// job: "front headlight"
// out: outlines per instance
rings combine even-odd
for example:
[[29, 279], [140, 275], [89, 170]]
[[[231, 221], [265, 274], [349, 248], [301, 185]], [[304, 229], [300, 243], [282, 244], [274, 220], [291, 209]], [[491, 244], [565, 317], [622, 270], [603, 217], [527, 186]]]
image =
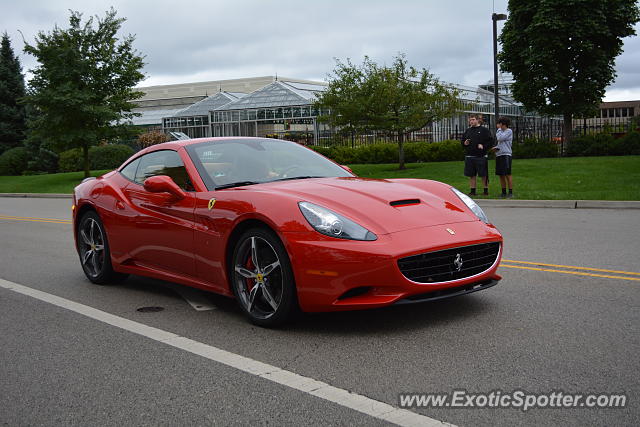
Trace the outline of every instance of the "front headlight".
[[325, 235], [338, 238], [356, 240], [372, 241], [377, 239], [376, 235], [368, 230], [345, 217], [326, 208], [307, 202], [299, 202], [298, 204], [302, 213], [312, 227], [319, 232]]
[[486, 215], [480, 207], [475, 201], [465, 194], [461, 192], [455, 188], [451, 187], [452, 191], [470, 208], [479, 219], [488, 224], [489, 221]]

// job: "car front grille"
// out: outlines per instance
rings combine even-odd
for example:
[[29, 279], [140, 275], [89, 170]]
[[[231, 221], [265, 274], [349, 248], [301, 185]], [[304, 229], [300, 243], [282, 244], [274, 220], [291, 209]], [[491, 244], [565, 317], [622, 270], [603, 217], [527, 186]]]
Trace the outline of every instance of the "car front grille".
[[429, 283], [446, 282], [473, 276], [488, 270], [496, 262], [500, 249], [500, 242], [489, 243], [467, 246], [420, 254], [399, 259], [398, 265], [403, 275], [409, 280], [420, 283]]

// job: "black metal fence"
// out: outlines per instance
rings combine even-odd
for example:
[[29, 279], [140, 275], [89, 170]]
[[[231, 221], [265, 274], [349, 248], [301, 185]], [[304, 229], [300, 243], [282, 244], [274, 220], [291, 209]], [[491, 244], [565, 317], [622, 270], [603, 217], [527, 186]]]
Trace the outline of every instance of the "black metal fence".
[[634, 130], [640, 131], [640, 116], [633, 117], [586, 118], [573, 118], [573, 128], [574, 136], [581, 135], [595, 134], [604, 132], [609, 133], [615, 136], [621, 136]]
[[[511, 128], [514, 134], [514, 141], [522, 142], [530, 138], [561, 142], [563, 133], [563, 120], [555, 117], [517, 116], [519, 117], [511, 117]], [[419, 130], [406, 134], [404, 140], [410, 142], [434, 142], [448, 140], [459, 140], [468, 127], [466, 116], [459, 118], [454, 118], [430, 124]], [[336, 145], [353, 147], [375, 143], [398, 142], [398, 135], [372, 131], [357, 133], [348, 133], [336, 131], [326, 131], [319, 134], [319, 145], [330, 146]], [[493, 116], [484, 116], [485, 124], [491, 130], [495, 129]]]
[[[535, 139], [554, 142], [561, 146], [561, 152], [564, 152], [564, 133], [563, 119], [558, 117], [522, 116], [510, 117], [515, 143], [522, 143], [529, 139]], [[598, 118], [573, 118], [573, 137], [577, 136], [607, 132], [617, 138], [633, 130], [640, 131], [640, 116], [634, 117]], [[456, 118], [433, 123], [420, 130], [405, 135], [405, 142], [434, 142], [446, 140], [459, 140], [467, 128], [465, 115], [464, 119]], [[373, 131], [354, 134], [331, 131], [319, 132], [318, 144], [325, 146], [348, 146], [355, 147], [375, 143], [398, 143], [398, 135]], [[483, 124], [493, 131], [495, 127], [492, 115], [485, 115]]]

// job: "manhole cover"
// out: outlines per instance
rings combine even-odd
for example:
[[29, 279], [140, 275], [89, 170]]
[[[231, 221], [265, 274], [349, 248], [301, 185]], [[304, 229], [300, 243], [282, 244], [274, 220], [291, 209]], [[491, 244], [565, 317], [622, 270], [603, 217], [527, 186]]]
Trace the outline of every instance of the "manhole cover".
[[162, 307], [155, 306], [152, 306], [148, 307], [141, 307], [136, 310], [139, 312], [146, 313], [159, 312], [164, 310], [164, 308]]

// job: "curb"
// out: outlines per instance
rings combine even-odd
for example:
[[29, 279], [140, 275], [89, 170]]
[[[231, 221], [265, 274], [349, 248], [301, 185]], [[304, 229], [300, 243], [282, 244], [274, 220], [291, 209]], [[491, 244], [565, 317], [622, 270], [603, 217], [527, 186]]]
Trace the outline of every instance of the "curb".
[[549, 208], [572, 209], [640, 209], [640, 201], [614, 201], [592, 200], [519, 200], [509, 199], [505, 200], [487, 199], [474, 200], [482, 207], [519, 208]]
[[[477, 199], [476, 202], [482, 207], [517, 208], [548, 208], [571, 209], [640, 209], [640, 201], [614, 201], [592, 200], [534, 200], [494, 199]], [[57, 199], [72, 198], [72, 194], [38, 193], [0, 193], [0, 197], [11, 198], [48, 198]]]
[[0, 193], [0, 197], [13, 198], [49, 198], [60, 199], [67, 198], [71, 198], [74, 196], [71, 194], [47, 193]]

